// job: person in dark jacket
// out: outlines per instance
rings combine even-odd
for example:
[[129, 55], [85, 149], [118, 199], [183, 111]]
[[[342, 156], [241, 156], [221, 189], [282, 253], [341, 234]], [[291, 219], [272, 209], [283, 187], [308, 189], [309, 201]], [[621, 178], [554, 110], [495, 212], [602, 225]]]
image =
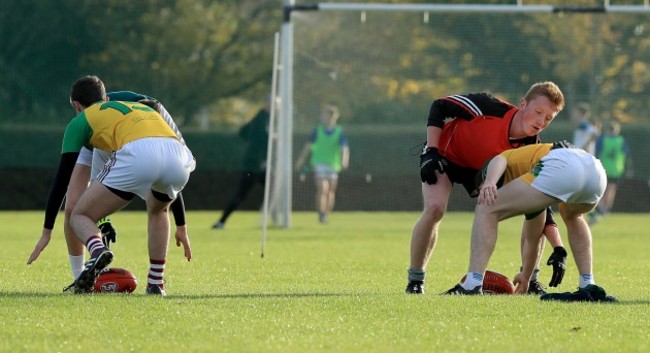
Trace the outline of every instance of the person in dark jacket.
[[268, 144], [271, 97], [267, 96], [264, 108], [260, 109], [253, 119], [241, 128], [239, 132], [239, 136], [248, 143], [243, 160], [243, 169], [240, 178], [238, 187], [236, 192], [230, 200], [218, 221], [212, 225], [212, 229], [220, 229], [224, 228], [226, 222], [229, 217], [238, 207], [255, 185], [259, 184], [263, 187], [265, 183], [266, 171], [266, 164]]

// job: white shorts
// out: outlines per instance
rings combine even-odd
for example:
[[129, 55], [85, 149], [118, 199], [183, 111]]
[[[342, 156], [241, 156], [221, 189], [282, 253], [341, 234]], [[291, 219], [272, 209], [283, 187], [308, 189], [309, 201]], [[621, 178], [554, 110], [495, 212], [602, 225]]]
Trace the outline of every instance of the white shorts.
[[177, 195], [185, 186], [189, 179], [189, 175], [195, 168], [195, 161], [190, 150], [176, 139], [159, 137], [153, 137], [139, 139], [128, 143], [119, 150], [112, 153], [109, 160], [96, 178], [105, 186], [126, 192], [132, 192], [144, 200], [151, 190], [165, 194], [171, 199], [175, 199]]
[[338, 179], [338, 173], [335, 169], [330, 166], [323, 164], [315, 164], [314, 167], [315, 176], [319, 178], [329, 179], [330, 180], [334, 180]]
[[[552, 150], [545, 156], [541, 160], [535, 169], [539, 168], [539, 173], [530, 184], [535, 189], [543, 193], [561, 200], [566, 203], [596, 204], [604, 194], [607, 182], [606, 174], [600, 161], [584, 150], [573, 148], [561, 148]], [[531, 177], [530, 173], [524, 176]]]
[[80, 164], [82, 165], [91, 167], [91, 171], [90, 180], [95, 180], [97, 176], [111, 157], [111, 153], [97, 149], [91, 150], [83, 146], [79, 154], [76, 164]]
[[92, 164], [93, 155], [93, 151], [85, 147], [82, 147], [80, 151], [77, 159], [76, 164], [79, 164], [87, 166], [91, 166]]
[[96, 179], [98, 175], [103, 169], [106, 164], [107, 164], [111, 157], [111, 153], [109, 152], [98, 149], [93, 149], [92, 156], [92, 164], [91, 173], [90, 177], [91, 181]]

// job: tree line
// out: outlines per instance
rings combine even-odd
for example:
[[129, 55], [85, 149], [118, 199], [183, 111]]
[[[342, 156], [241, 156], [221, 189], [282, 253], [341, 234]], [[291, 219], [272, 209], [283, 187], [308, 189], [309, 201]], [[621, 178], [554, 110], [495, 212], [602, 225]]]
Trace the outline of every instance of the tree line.
[[[296, 28], [305, 30], [296, 34], [297, 49], [295, 62], [301, 76], [296, 83], [297, 90], [316, 90], [327, 84], [320, 76], [324, 64], [330, 77], [342, 75], [354, 65], [372, 67], [363, 91], [358, 93], [360, 81], [340, 79], [333, 83], [332, 95], [361, 121], [380, 118], [395, 119], [396, 113], [382, 117], [382, 112], [398, 111], [418, 100], [429, 100], [438, 95], [464, 92], [488, 86], [497, 92], [520, 92], [538, 77], [549, 77], [560, 83], [570, 99], [587, 100], [600, 109], [637, 121], [650, 121], [650, 117], [637, 113], [647, 111], [650, 79], [650, 23], [648, 14], [609, 15], [581, 14], [525, 15], [515, 14], [499, 17], [477, 14], [472, 17], [453, 15], [431, 15], [435, 31], [422, 24], [414, 25], [410, 14], [397, 14], [390, 22], [374, 27], [359, 27], [359, 14], [319, 14], [304, 14], [313, 23], [297, 20]], [[203, 108], [234, 97], [258, 103], [270, 88], [274, 33], [281, 29], [283, 0], [142, 0], [128, 2], [121, 0], [0, 1], [0, 123], [63, 125], [74, 112], [67, 106], [70, 84], [79, 76], [91, 73], [102, 77], [110, 90], [130, 89], [153, 95], [161, 100], [187, 126], [192, 126]], [[218, 111], [211, 114], [215, 121], [227, 119], [228, 111]], [[600, 5], [601, 1], [575, 0], [571, 5]], [[398, 43], [388, 48], [374, 45], [376, 39]], [[500, 58], [499, 62], [481, 54], [489, 51]], [[364, 29], [368, 32], [361, 36], [352, 35]], [[527, 5], [549, 1], [525, 1]], [[480, 3], [505, 3], [501, 1], [484, 1]], [[511, 38], [496, 41], [492, 38]], [[452, 1], [470, 3], [477, 1]]]

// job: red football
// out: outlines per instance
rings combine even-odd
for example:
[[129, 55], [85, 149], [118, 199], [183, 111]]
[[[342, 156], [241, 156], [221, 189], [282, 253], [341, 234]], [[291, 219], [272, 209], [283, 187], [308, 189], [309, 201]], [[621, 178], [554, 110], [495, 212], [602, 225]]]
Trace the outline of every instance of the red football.
[[[486, 270], [484, 277], [483, 284], [483, 294], [514, 294], [515, 287], [508, 277], [497, 272]], [[464, 281], [466, 276], [462, 276], [461, 283]]]
[[120, 268], [107, 268], [100, 273], [94, 287], [94, 292], [101, 293], [115, 293], [120, 292], [131, 293], [137, 288], [137, 279], [130, 271]]

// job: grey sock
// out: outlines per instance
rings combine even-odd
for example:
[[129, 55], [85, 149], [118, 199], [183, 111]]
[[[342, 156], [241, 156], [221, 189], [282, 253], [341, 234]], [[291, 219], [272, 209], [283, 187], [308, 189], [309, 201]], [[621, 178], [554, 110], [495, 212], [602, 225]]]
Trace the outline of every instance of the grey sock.
[[425, 270], [413, 269], [412, 268], [408, 270], [408, 280], [411, 281], [420, 281], [424, 282], [425, 276]]

